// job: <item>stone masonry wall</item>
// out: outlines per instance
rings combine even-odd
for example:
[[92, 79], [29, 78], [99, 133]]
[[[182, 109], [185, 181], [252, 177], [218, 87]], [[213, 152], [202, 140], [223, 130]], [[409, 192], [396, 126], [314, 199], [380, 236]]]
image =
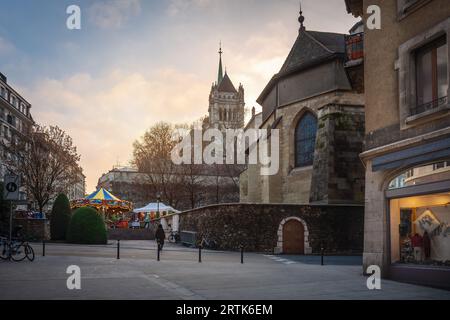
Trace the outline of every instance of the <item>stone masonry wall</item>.
[[210, 206], [190, 211], [184, 212], [180, 215], [180, 231], [194, 231], [210, 240], [214, 240], [218, 245], [219, 249], [230, 250], [237, 250], [242, 242], [246, 251], [263, 252], [268, 252], [272, 253], [277, 246], [279, 226], [283, 219], [296, 216], [306, 222], [308, 233], [308, 240], [313, 253], [320, 253], [321, 243], [325, 245], [327, 253], [352, 254], [361, 254], [363, 246], [363, 227], [364, 211], [363, 206], [323, 205], [319, 206], [307, 205], [265, 204], [231, 204]]
[[13, 229], [19, 226], [23, 226], [21, 232], [26, 239], [31, 241], [35, 241], [50, 240], [50, 221], [46, 219], [14, 219], [13, 224]]
[[326, 106], [319, 111], [318, 129], [311, 185], [310, 203], [358, 203], [362, 204], [364, 201], [364, 181], [365, 171], [359, 156], [363, 148], [364, 130], [364, 108], [355, 106], [348, 106], [332, 104]]

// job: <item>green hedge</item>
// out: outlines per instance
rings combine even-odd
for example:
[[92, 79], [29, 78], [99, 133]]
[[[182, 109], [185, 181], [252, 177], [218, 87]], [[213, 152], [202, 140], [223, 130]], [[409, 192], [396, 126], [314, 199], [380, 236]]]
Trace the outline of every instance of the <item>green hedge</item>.
[[67, 231], [68, 229], [71, 217], [71, 210], [69, 200], [66, 195], [60, 194], [56, 199], [53, 205], [51, 213], [50, 227], [51, 235], [51, 240], [66, 240]]
[[76, 210], [73, 215], [70, 223], [67, 235], [67, 240], [69, 243], [82, 244], [107, 244], [107, 233], [104, 220], [101, 216], [95, 209], [88, 207], [84, 207]]

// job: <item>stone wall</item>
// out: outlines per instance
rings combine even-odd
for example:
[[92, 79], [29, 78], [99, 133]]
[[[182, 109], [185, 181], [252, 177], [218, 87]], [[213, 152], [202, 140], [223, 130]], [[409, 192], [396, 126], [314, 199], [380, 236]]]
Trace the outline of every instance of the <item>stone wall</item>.
[[[262, 128], [269, 128], [280, 119], [276, 127], [280, 132], [280, 169], [277, 175], [266, 177], [261, 177], [259, 165], [249, 165], [240, 182], [245, 183], [245, 187], [241, 185], [240, 202], [245, 203], [270, 203], [307, 204], [311, 201], [322, 203], [364, 203], [364, 169], [358, 155], [363, 150], [364, 128], [364, 95], [351, 92], [340, 92], [336, 91], [323, 94], [279, 108], [274, 116], [269, 117]], [[308, 111], [318, 116], [319, 123], [314, 166], [295, 168], [295, 129], [301, 117]], [[326, 187], [322, 188], [320, 183], [325, 183]]]
[[22, 226], [21, 232], [25, 239], [32, 241], [50, 240], [50, 221], [46, 219], [14, 219], [13, 224], [13, 231], [17, 226]]
[[364, 108], [355, 106], [350, 106], [330, 104], [321, 109], [318, 116], [318, 128], [311, 184], [310, 203], [347, 203], [358, 203], [362, 204], [364, 201], [364, 180], [365, 170], [359, 156], [363, 148], [364, 128]]
[[237, 250], [242, 242], [246, 251], [263, 252], [275, 252], [279, 239], [279, 228], [282, 221], [287, 218], [294, 217], [300, 218], [306, 223], [308, 242], [313, 254], [320, 253], [321, 242], [325, 245], [327, 253], [346, 254], [361, 254], [363, 246], [363, 225], [364, 213], [363, 206], [325, 205], [298, 205], [276, 204], [231, 204], [210, 206], [190, 211], [184, 212], [180, 215], [180, 231], [193, 231], [205, 236], [209, 240], [214, 240], [220, 249], [229, 250]]

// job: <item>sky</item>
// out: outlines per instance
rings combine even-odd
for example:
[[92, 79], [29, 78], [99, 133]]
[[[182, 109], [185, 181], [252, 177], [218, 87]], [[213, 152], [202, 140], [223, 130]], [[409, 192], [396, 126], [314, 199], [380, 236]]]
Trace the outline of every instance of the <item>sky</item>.
[[[86, 176], [87, 192], [94, 191], [100, 176], [112, 169], [114, 165], [128, 165], [132, 157], [132, 143], [156, 122], [190, 123], [207, 114], [210, 85], [217, 79], [219, 41], [222, 42], [224, 64], [234, 85], [244, 84], [246, 107], [260, 109], [256, 100], [268, 81], [281, 67], [298, 34], [299, 0], [42, 0], [1, 0], [0, 13], [0, 71], [8, 77], [8, 81], [32, 106], [31, 112], [36, 122], [45, 125], [58, 125], [72, 137], [81, 157], [81, 165]], [[358, 21], [346, 12], [344, 0], [302, 0], [302, 6], [306, 29], [310, 30], [346, 33]], [[81, 10], [81, 30], [69, 30], [66, 26], [67, 15], [66, 8], [70, 5], [78, 5]]]

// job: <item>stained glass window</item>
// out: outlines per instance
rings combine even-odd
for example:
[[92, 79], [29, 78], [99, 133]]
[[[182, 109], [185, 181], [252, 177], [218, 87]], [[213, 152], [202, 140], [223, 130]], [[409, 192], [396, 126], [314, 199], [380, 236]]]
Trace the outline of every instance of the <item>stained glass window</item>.
[[301, 167], [308, 166], [313, 164], [314, 156], [315, 144], [317, 129], [317, 121], [316, 117], [312, 114], [308, 112], [301, 118], [297, 125], [295, 132], [295, 151], [296, 157], [295, 161], [296, 167]]

